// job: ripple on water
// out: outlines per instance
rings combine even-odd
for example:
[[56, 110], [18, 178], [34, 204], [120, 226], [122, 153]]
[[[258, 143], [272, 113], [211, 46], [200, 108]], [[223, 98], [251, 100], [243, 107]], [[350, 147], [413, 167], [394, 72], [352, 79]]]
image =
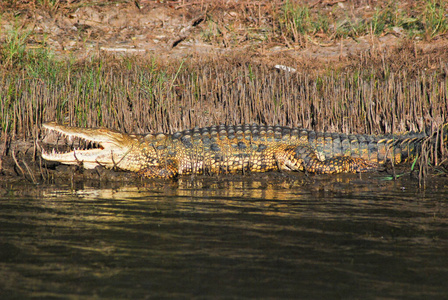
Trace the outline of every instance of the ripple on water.
[[86, 183], [75, 189], [65, 186], [12, 187], [0, 197], [0, 286], [9, 296], [63, 297], [80, 296], [106, 298], [140, 298], [148, 296], [181, 297], [205, 296], [210, 297], [290, 297], [302, 296], [311, 298], [334, 297], [350, 298], [377, 297], [440, 297], [448, 292], [446, 282], [448, 275], [447, 190], [443, 181], [425, 191], [418, 190], [414, 181], [383, 182], [373, 176], [275, 176], [271, 178], [261, 175], [257, 177], [212, 177], [180, 180], [175, 183], [112, 184], [100, 187]]

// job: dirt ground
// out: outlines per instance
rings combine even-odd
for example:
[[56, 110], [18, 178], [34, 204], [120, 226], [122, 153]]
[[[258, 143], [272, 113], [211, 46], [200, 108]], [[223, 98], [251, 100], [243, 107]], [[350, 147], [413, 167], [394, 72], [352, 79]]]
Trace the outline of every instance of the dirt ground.
[[[205, 55], [237, 51], [247, 51], [256, 56], [265, 57], [291, 55], [299, 59], [309, 60], [315, 58], [334, 62], [355, 53], [366, 51], [375, 51], [398, 46], [403, 40], [404, 32], [399, 27], [379, 35], [368, 35], [337, 39], [322, 33], [315, 33], [300, 41], [294, 42], [272, 32], [266, 32], [266, 23], [272, 22], [273, 14], [278, 13], [283, 1], [174, 1], [155, 1], [147, 0], [125, 1], [85, 1], [81, 0], [53, 1], [38, 1], [48, 5], [32, 5], [33, 1], [7, 1], [0, 5], [0, 41], [5, 41], [8, 34], [17, 29], [30, 34], [26, 42], [28, 48], [49, 48], [59, 57], [74, 57], [78, 59], [84, 59], [103, 53], [123, 55], [149, 55], [159, 57], [186, 57], [192, 55]], [[366, 0], [350, 1], [314, 1], [301, 1], [313, 9], [341, 14], [348, 12], [357, 19], [370, 18], [376, 7], [380, 7], [381, 1]], [[448, 38], [445, 34], [426, 42], [419, 37], [414, 40], [416, 47], [426, 52], [437, 52], [446, 50]], [[401, 6], [409, 6], [414, 1], [399, 1]]]

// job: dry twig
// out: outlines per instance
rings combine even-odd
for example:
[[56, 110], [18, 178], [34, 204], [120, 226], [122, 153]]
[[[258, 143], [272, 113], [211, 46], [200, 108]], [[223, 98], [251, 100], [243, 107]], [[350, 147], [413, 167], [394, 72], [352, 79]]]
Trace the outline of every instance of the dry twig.
[[19, 164], [16, 158], [15, 154], [15, 150], [13, 149], [12, 148], [11, 154], [14, 161], [16, 165], [22, 174], [23, 177], [25, 177], [25, 173], [23, 169]]
[[168, 44], [170, 48], [171, 49], [175, 47], [181, 42], [187, 38], [190, 34], [191, 30], [205, 20], [206, 14], [207, 13], [204, 13], [191, 21], [190, 25], [181, 29], [178, 35], [174, 38], [170, 40]]

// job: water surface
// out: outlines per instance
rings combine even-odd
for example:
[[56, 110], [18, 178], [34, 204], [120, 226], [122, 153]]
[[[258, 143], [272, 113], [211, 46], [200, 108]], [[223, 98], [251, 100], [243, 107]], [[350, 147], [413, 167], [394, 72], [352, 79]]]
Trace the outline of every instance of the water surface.
[[217, 298], [404, 298], [444, 298], [448, 292], [448, 179], [432, 179], [425, 190], [419, 189], [416, 181], [405, 179], [394, 182], [380, 180], [375, 174], [362, 177], [356, 175], [275, 177], [261, 176], [182, 178], [177, 182], [100, 183], [81, 182], [64, 185], [6, 186], [0, 190], [0, 298], [136, 298], [189, 298], [194, 297]]

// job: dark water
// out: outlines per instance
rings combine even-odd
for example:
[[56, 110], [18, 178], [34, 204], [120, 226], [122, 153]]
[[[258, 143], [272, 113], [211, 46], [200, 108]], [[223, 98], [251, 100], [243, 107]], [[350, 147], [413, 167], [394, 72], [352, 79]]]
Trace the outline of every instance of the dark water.
[[367, 177], [361, 179], [356, 176], [324, 176], [287, 178], [283, 179], [264, 177], [219, 178], [181, 179], [178, 183], [160, 182], [131, 185], [88, 183], [63, 186], [11, 186], [0, 189], [0, 298], [54, 298], [113, 299], [170, 298], [340, 298], [344, 299], [395, 298], [443, 298], [448, 296], [448, 179], [431, 180], [426, 190], [418, 190], [416, 181], [404, 180], [389, 182]]

